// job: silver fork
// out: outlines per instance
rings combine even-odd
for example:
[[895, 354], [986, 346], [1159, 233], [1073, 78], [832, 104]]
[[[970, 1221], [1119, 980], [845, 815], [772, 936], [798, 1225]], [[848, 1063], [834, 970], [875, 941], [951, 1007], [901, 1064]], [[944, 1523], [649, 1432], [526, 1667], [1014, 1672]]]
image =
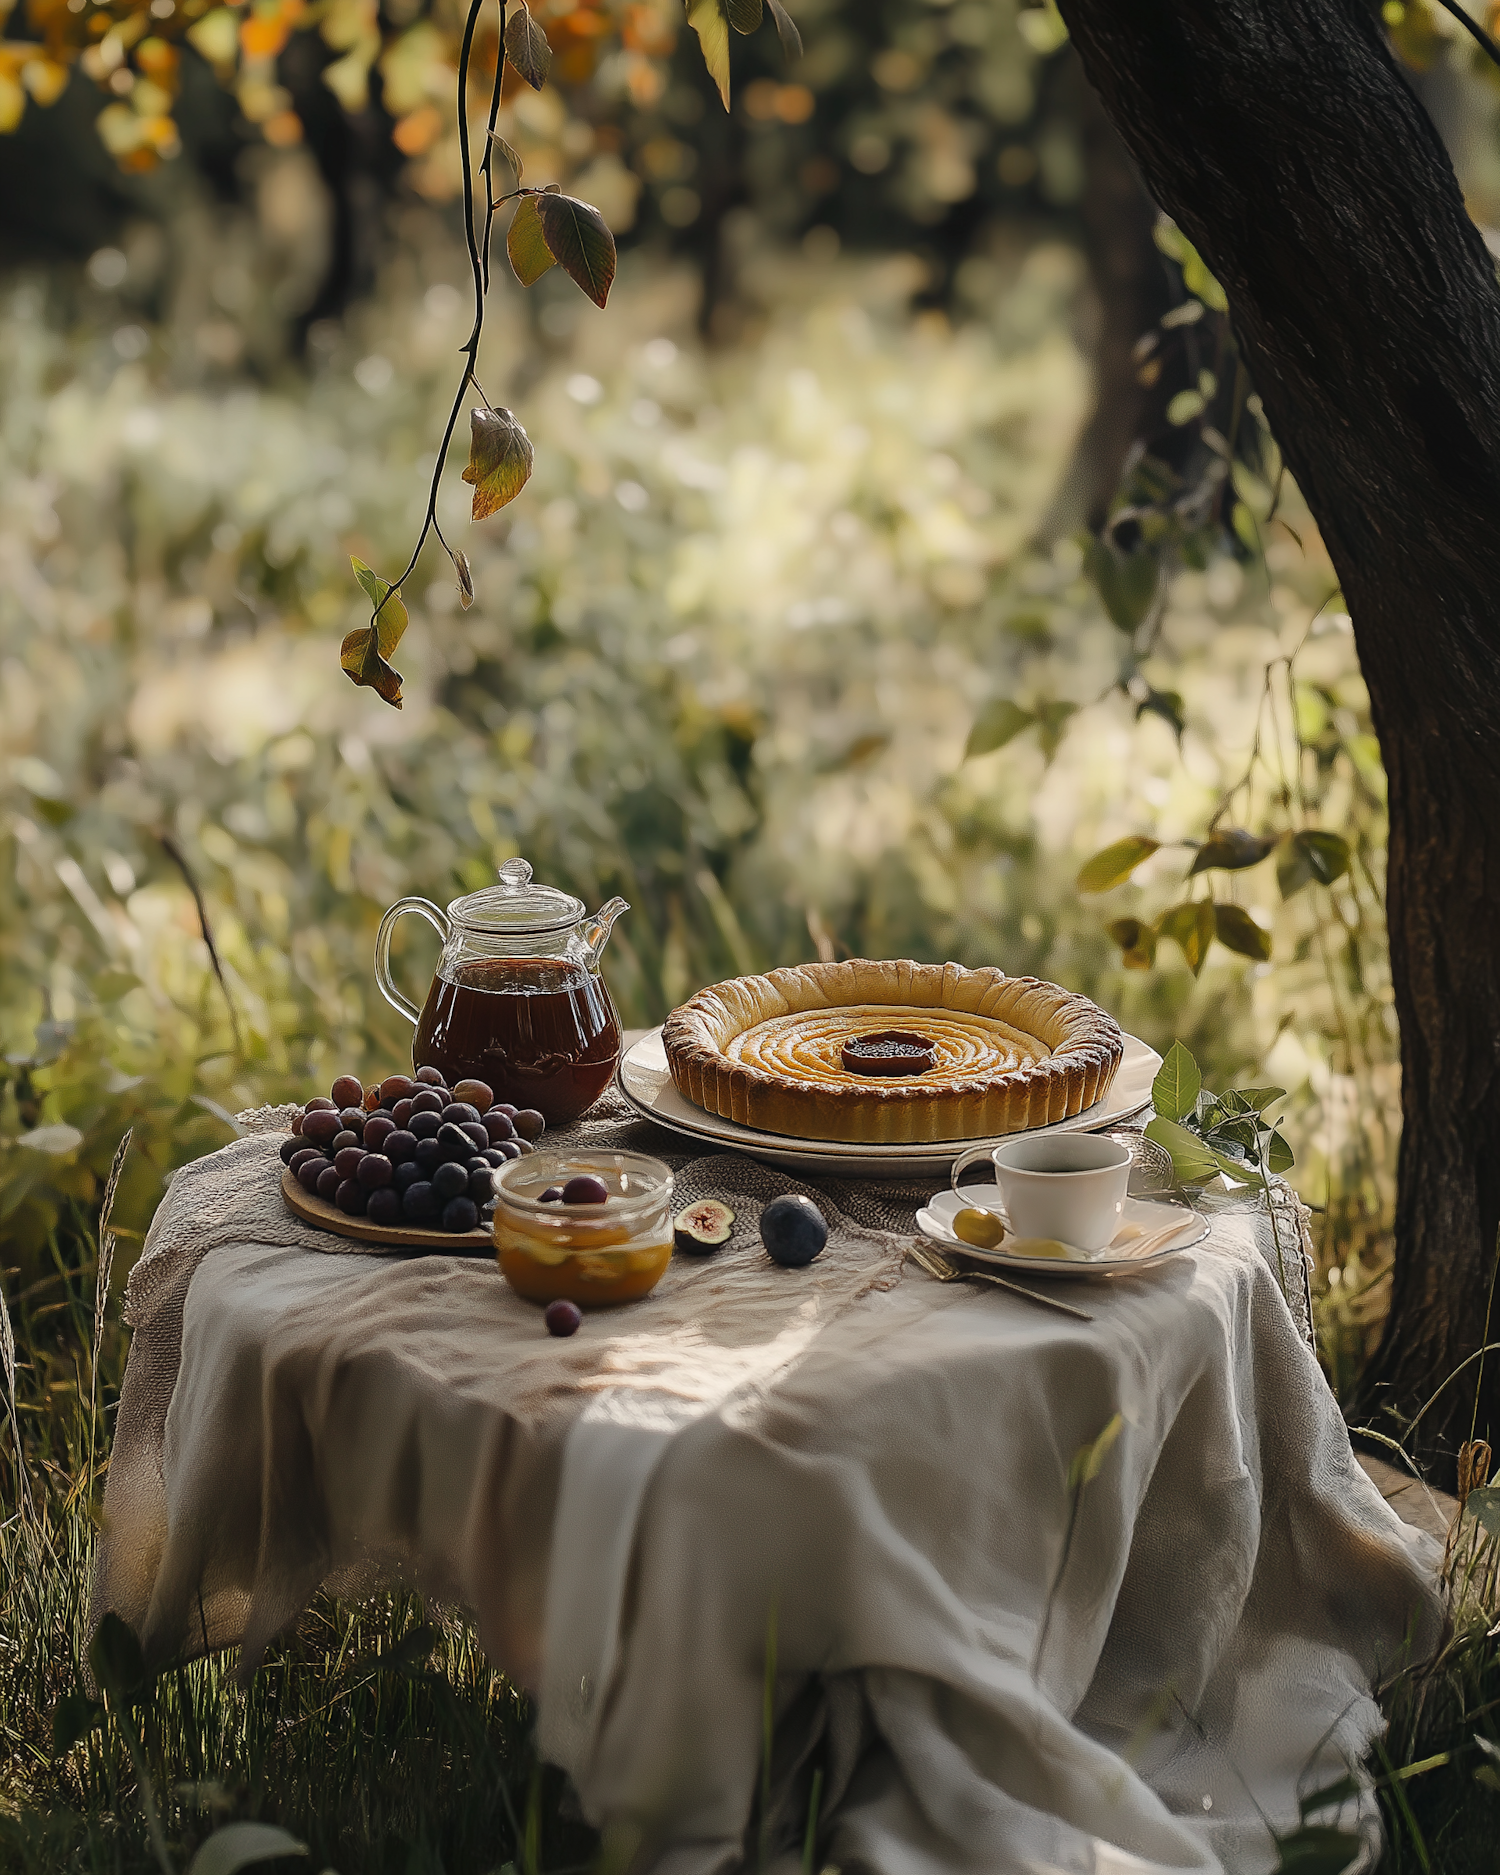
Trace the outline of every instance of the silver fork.
[[1093, 1321], [1093, 1316], [1086, 1311], [1051, 1295], [1034, 1291], [1009, 1279], [987, 1271], [958, 1266], [941, 1251], [925, 1240], [915, 1239], [908, 1246], [906, 1254], [925, 1272], [941, 1283], [975, 1280], [990, 1283], [1080, 1320]]

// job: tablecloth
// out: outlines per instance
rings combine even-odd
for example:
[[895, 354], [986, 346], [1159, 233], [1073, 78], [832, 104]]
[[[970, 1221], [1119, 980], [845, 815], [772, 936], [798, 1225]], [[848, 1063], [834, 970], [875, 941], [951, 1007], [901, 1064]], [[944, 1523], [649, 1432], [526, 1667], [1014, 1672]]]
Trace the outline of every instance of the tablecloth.
[[[1083, 1324], [991, 1290], [939, 1285], [901, 1265], [918, 1190], [799, 1181], [731, 1154], [692, 1159], [606, 1103], [587, 1136], [667, 1152], [685, 1198], [714, 1191], [738, 1210], [736, 1237], [714, 1259], [676, 1259], [656, 1295], [555, 1342], [485, 1260], [362, 1256], [298, 1223], [280, 1205], [275, 1137], [251, 1135], [177, 1175], [127, 1296], [134, 1335], [106, 1498], [94, 1605], [130, 1619], [155, 1659], [243, 1640], [246, 1668], [322, 1582], [396, 1576], [469, 1608], [493, 1660], [538, 1695], [541, 1748], [568, 1771], [591, 1821], [641, 1831], [646, 1864], [677, 1875], [736, 1868], [758, 1786], [765, 1655], [774, 1635], [778, 1720], [771, 1836], [795, 1865], [812, 1767], [824, 1772], [820, 1856], [849, 1872], [1264, 1870], [1275, 1862], [1268, 1826], [1294, 1823], [1298, 1798], [1355, 1762], [1378, 1722], [1371, 1680], [1435, 1643], [1434, 1545], [1402, 1527], [1354, 1463], [1340, 1416], [1243, 1212], [1219, 1216], [1205, 1244], [1134, 1280], [1070, 1285], [1095, 1318]], [[806, 1189], [830, 1219], [830, 1246], [808, 1271], [777, 1270], [755, 1240], [760, 1204], [787, 1189]], [[1098, 1471], [1080, 1483], [1078, 1456], [1093, 1446]]]

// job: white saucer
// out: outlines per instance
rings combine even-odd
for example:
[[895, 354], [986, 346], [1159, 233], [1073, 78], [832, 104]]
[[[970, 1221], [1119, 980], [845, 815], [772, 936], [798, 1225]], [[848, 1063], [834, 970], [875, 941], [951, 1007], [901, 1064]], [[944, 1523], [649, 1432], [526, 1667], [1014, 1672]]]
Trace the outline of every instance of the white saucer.
[[[916, 1215], [917, 1226], [924, 1235], [976, 1261], [1003, 1268], [1061, 1277], [1101, 1275], [1144, 1270], [1203, 1241], [1210, 1231], [1207, 1217], [1182, 1205], [1131, 1198], [1125, 1200], [1120, 1230], [1111, 1244], [1097, 1253], [1074, 1248], [1066, 1259], [1008, 1255], [1003, 1246], [987, 1251], [960, 1240], [952, 1229], [952, 1219], [960, 1209], [974, 1207], [1005, 1216], [999, 1189], [994, 1183], [963, 1186], [961, 1192], [946, 1190], [936, 1193]], [[1182, 1233], [1146, 1256], [1131, 1253], [1130, 1242], [1146, 1242], [1149, 1236], [1178, 1220], [1182, 1220]]]
[[[898, 1177], [918, 1180], [945, 1175], [959, 1153], [973, 1146], [998, 1144], [999, 1138], [882, 1146], [796, 1138], [748, 1128], [701, 1109], [682, 1096], [673, 1084], [658, 1027], [637, 1041], [622, 1057], [616, 1081], [624, 1097], [642, 1116], [672, 1131], [788, 1169], [853, 1177]], [[1127, 1123], [1149, 1107], [1152, 1083], [1162, 1058], [1144, 1042], [1126, 1034], [1121, 1064], [1105, 1098], [1077, 1116], [1034, 1129], [1034, 1133], [1098, 1130]]]

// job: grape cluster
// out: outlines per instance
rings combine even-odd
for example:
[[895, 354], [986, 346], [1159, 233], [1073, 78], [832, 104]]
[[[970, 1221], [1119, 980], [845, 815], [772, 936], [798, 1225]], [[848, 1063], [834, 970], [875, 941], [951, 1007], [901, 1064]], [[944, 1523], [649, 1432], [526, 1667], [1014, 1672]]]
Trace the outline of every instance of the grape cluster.
[[334, 1204], [343, 1212], [383, 1226], [406, 1225], [463, 1233], [492, 1218], [494, 1209], [493, 1173], [508, 1160], [531, 1153], [546, 1124], [540, 1112], [495, 1102], [491, 1088], [476, 1080], [461, 1080], [450, 1091], [437, 1068], [421, 1067], [412, 1078], [398, 1073], [366, 1088], [351, 1074], [336, 1078], [327, 1097], [312, 1098], [296, 1115], [280, 1156], [305, 1190]]

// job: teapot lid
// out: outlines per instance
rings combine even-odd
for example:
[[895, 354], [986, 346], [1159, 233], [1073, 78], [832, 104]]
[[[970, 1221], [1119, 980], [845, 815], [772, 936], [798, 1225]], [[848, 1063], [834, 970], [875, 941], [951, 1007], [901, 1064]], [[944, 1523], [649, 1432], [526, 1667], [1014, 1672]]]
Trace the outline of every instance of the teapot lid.
[[574, 926], [585, 916], [584, 902], [557, 889], [533, 883], [532, 868], [526, 860], [514, 857], [499, 867], [499, 883], [450, 902], [447, 910], [454, 922], [474, 931], [516, 935], [560, 930]]

